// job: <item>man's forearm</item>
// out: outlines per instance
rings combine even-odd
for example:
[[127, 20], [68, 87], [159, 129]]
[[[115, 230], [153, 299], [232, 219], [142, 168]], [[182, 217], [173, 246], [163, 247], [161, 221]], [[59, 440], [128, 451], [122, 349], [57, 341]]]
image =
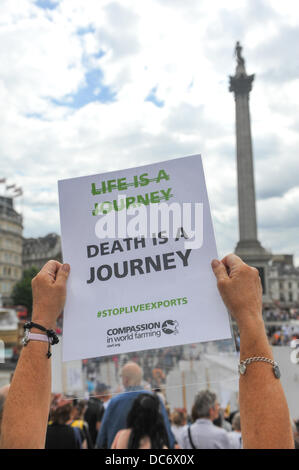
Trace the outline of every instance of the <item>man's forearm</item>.
[[[26, 347], [22, 350], [13, 379], [4, 408], [0, 447], [5, 448], [44, 448], [50, 404], [51, 392], [51, 360], [47, 356], [49, 346], [48, 341], [42, 341], [30, 340]], [[66, 294], [66, 283], [71, 267], [67, 264], [63, 264], [51, 259], [32, 280], [32, 293], [33, 297], [32, 314], [32, 321], [48, 329], [55, 328], [56, 322], [64, 307]], [[31, 332], [37, 334], [43, 334], [39, 328], [32, 328]]]
[[51, 360], [46, 357], [48, 349], [48, 343], [39, 341], [30, 341], [27, 346], [23, 348], [17, 366], [6, 402], [5, 404], [1, 432], [1, 442], [0, 447], [8, 449], [19, 448], [44, 448], [51, 394]]
[[[274, 374], [272, 365], [266, 362], [253, 362], [247, 365], [245, 375], [240, 376], [239, 393], [241, 424], [244, 448], [294, 448], [288, 407], [281, 384]], [[240, 333], [240, 359], [243, 361], [252, 357], [264, 357], [273, 361], [273, 356], [266, 335], [262, 317], [262, 285], [258, 270], [246, 264], [236, 254], [228, 254], [222, 261], [212, 260], [212, 267], [217, 280], [218, 289], [228, 310], [237, 323]]]
[[[280, 381], [274, 376], [272, 364], [263, 362], [253, 362], [247, 366], [245, 375], [240, 375], [239, 390], [240, 411], [242, 419], [241, 424], [244, 448], [293, 448], [294, 446], [288, 408], [284, 393]], [[250, 357], [265, 357], [273, 360], [273, 354], [266, 335], [263, 321], [259, 320], [255, 324], [249, 324], [240, 330], [240, 360], [244, 360]]]

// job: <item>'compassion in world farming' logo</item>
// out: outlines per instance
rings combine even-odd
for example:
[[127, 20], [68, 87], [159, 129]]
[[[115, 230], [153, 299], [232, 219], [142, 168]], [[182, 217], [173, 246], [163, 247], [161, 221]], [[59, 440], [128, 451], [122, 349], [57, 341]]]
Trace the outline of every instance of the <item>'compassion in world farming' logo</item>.
[[155, 337], [160, 338], [162, 333], [169, 335], [174, 334], [175, 335], [179, 333], [178, 329], [179, 323], [175, 320], [167, 320], [162, 323], [158, 322], [153, 322], [123, 327], [116, 328], [107, 330], [107, 347], [119, 347], [121, 343], [131, 341], [135, 341], [143, 339], [149, 339]]

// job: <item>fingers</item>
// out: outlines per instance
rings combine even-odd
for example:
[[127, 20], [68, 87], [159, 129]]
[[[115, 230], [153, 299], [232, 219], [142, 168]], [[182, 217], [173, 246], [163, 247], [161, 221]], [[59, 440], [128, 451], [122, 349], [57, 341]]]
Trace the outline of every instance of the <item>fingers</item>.
[[50, 260], [43, 266], [40, 272], [41, 273], [45, 273], [49, 275], [55, 279], [56, 275], [58, 271], [62, 264], [55, 260]]
[[229, 254], [222, 259], [222, 263], [230, 270], [238, 266], [242, 266], [245, 264], [242, 260], [241, 258], [234, 254]]
[[70, 265], [65, 263], [66, 264], [61, 264], [61, 263], [55, 260], [50, 260], [43, 266], [40, 272], [40, 273], [36, 276], [40, 278], [41, 274], [43, 279], [47, 279], [51, 280], [51, 284], [57, 283], [60, 284], [64, 284], [68, 277], [70, 270]]
[[216, 277], [218, 283], [229, 279], [225, 265], [222, 262], [215, 259], [211, 263], [213, 271]]
[[56, 283], [64, 285], [69, 275], [70, 269], [70, 265], [66, 263], [62, 265], [60, 265], [58, 272], [56, 276]]

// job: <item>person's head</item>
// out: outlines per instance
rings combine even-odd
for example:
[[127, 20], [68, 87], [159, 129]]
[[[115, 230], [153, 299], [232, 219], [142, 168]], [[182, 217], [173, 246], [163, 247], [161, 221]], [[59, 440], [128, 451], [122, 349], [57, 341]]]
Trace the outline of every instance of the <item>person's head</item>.
[[218, 418], [219, 414], [219, 405], [217, 401], [217, 397], [215, 393], [209, 391], [209, 390], [205, 390], [198, 393], [195, 399], [192, 409], [192, 417], [193, 421], [202, 418], [209, 419], [213, 421]]
[[213, 424], [221, 428], [222, 426], [223, 428], [224, 416], [224, 410], [218, 407], [218, 416], [214, 419], [213, 420]]
[[52, 410], [51, 417], [53, 421], [53, 423], [58, 424], [65, 424], [70, 420], [72, 411], [73, 409], [73, 405], [72, 400], [64, 398], [63, 396], [59, 396], [54, 402]]
[[187, 420], [186, 410], [184, 409], [182, 409], [176, 408], [171, 415], [171, 421], [174, 425], [179, 426], [183, 426], [186, 424]]
[[110, 399], [111, 398], [110, 387], [104, 383], [97, 382], [95, 386], [95, 390], [94, 391], [96, 398], [97, 398], [104, 402]]
[[142, 379], [142, 371], [139, 365], [134, 362], [128, 362], [122, 369], [121, 375], [122, 377], [122, 381], [125, 388], [137, 386], [140, 386]]
[[127, 448], [138, 448], [140, 440], [147, 435], [151, 439], [152, 448], [163, 448], [163, 444], [168, 447], [168, 440], [162, 416], [160, 412], [160, 406], [161, 406], [159, 398], [155, 394], [149, 393], [140, 393], [134, 401], [127, 417], [127, 427], [132, 430]]
[[239, 412], [235, 414], [232, 420], [232, 429], [235, 431], [241, 432], [241, 427], [240, 414]]
[[74, 400], [71, 415], [72, 419], [83, 419], [87, 406], [87, 402], [84, 400]]

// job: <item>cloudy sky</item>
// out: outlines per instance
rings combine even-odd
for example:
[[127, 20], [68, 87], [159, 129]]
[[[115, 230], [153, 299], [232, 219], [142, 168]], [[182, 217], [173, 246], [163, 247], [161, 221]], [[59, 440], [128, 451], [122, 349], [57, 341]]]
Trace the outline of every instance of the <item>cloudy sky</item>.
[[299, 5], [292, 0], [170, 0], [128, 0], [124, 1], [92, 0], [0, 0], [0, 177], [23, 188], [24, 197], [18, 199], [18, 207], [24, 211], [24, 236], [43, 236], [50, 232], [60, 232], [56, 180], [131, 167], [198, 153], [202, 154], [220, 256], [234, 250], [238, 237], [234, 105], [233, 95], [228, 91], [228, 76], [235, 71], [234, 47], [237, 40], [241, 41], [248, 74], [256, 73], [250, 100], [255, 168], [259, 238], [265, 247], [277, 253], [293, 253], [299, 263], [299, 31]]

